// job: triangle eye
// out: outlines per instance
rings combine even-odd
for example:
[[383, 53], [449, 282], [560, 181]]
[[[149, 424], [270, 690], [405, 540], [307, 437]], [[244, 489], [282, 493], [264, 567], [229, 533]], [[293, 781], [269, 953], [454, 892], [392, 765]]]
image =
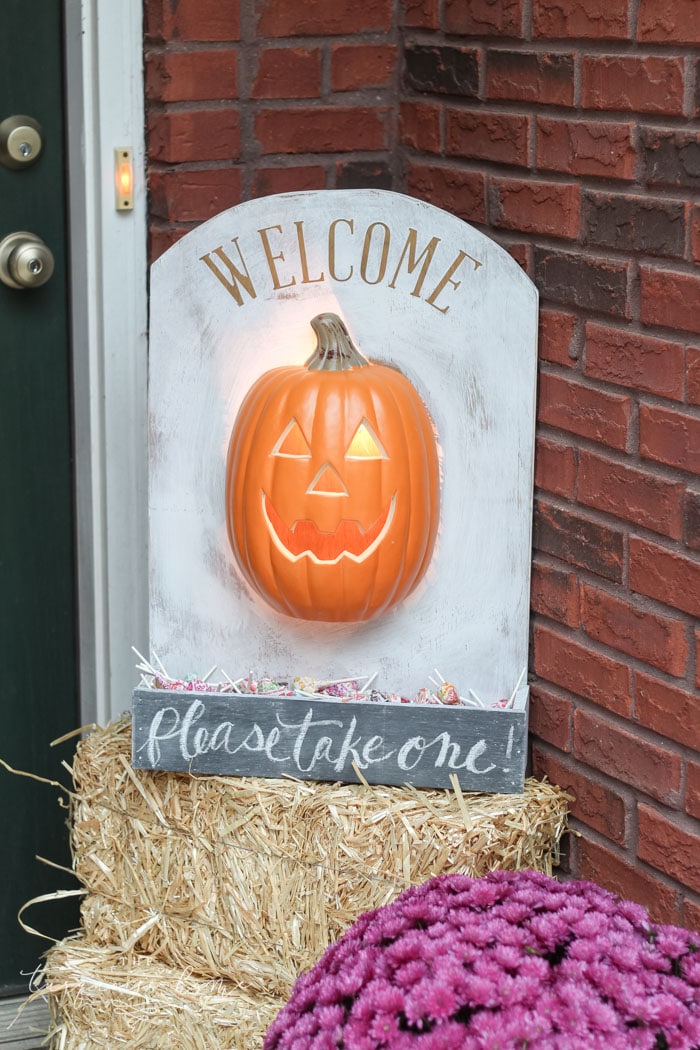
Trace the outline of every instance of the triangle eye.
[[381, 442], [366, 418], [362, 420], [351, 441], [346, 454], [346, 459], [385, 459], [389, 458]]
[[296, 419], [292, 418], [272, 450], [272, 455], [290, 458], [311, 458], [311, 449]]

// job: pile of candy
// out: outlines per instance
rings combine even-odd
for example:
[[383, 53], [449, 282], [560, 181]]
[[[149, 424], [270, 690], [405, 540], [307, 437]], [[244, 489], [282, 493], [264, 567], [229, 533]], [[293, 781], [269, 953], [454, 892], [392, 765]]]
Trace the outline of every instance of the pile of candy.
[[298, 698], [339, 699], [345, 702], [353, 701], [375, 703], [437, 705], [474, 708], [504, 708], [511, 707], [524, 676], [523, 672], [511, 697], [484, 703], [471, 688], [466, 696], [460, 695], [455, 685], [447, 681], [436, 671], [437, 678], [430, 678], [431, 686], [422, 688], [411, 698], [397, 693], [383, 691], [373, 687], [377, 673], [367, 678], [352, 678], [324, 681], [308, 676], [297, 676], [288, 681], [276, 681], [267, 676], [256, 677], [252, 671], [247, 675], [234, 680], [221, 670], [224, 681], [216, 682], [209, 681], [218, 669], [213, 667], [204, 677], [189, 676], [183, 680], [170, 677], [155, 654], [156, 668], [135, 649], [140, 661], [137, 667], [142, 676], [141, 685], [147, 688], [203, 693], [223, 693]]

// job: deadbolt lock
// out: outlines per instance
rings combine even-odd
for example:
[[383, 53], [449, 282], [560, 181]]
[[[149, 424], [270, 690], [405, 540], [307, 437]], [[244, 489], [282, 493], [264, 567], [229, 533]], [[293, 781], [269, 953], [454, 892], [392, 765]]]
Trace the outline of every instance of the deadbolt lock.
[[24, 231], [18, 231], [8, 235], [0, 241], [0, 280], [9, 287], [15, 289], [27, 289], [39, 287], [49, 280], [54, 270], [54, 258], [50, 249], [37, 235]]
[[34, 118], [24, 115], [14, 115], [7, 118], [0, 123], [0, 161], [6, 168], [21, 169], [30, 166], [38, 159], [43, 147], [43, 133], [40, 125]]

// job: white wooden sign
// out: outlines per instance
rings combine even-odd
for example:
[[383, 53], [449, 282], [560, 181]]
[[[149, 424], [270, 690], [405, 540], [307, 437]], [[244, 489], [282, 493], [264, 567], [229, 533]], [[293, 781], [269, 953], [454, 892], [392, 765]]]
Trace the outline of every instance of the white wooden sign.
[[[282, 680], [301, 674], [323, 679], [379, 673], [376, 687], [412, 696], [436, 668], [464, 694], [471, 688], [486, 702], [511, 695], [527, 661], [536, 353], [537, 294], [534, 285], [504, 250], [464, 222], [428, 204], [385, 190], [307, 192], [260, 198], [224, 212], [185, 236], [152, 266], [151, 285], [150, 374], [150, 643], [173, 677], [200, 674], [214, 663], [235, 677], [250, 670]], [[431, 557], [415, 589], [386, 612], [363, 622], [327, 622], [286, 615], [264, 600], [238, 566], [226, 531], [226, 457], [234, 424], [248, 391], [269, 370], [306, 362], [317, 344], [310, 320], [326, 312], [342, 317], [356, 347], [372, 362], [397, 368], [419, 394], [434, 426], [439, 460], [439, 525]]]

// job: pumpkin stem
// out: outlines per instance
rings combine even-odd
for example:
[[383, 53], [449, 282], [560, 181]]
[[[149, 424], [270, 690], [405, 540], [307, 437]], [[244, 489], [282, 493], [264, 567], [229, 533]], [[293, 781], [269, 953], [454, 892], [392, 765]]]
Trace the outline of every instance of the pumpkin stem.
[[312, 355], [305, 364], [309, 370], [346, 370], [352, 368], [368, 366], [369, 362], [354, 345], [343, 321], [338, 315], [329, 312], [315, 316], [310, 323], [317, 336], [318, 344]]

